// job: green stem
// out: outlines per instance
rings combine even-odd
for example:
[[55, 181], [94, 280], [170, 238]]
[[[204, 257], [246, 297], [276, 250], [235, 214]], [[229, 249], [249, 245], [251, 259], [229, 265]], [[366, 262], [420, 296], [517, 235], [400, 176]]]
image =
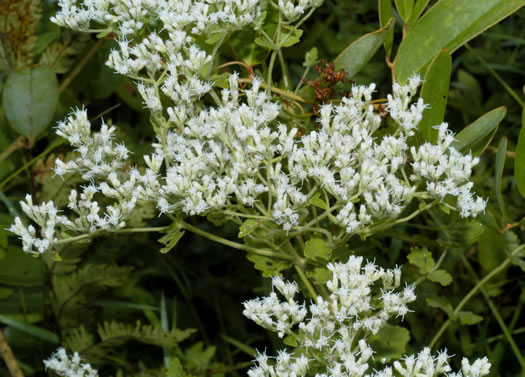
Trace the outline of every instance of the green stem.
[[84, 234], [79, 235], [62, 239], [55, 242], [52, 244], [55, 245], [69, 243], [91, 238], [92, 238], [106, 234], [111, 233], [121, 234], [126, 233], [131, 233], [154, 232], [162, 232], [168, 230], [170, 226], [162, 226], [160, 227], [146, 227], [132, 228], [120, 229], [113, 231], [100, 231], [92, 233]]
[[271, 55], [270, 62], [268, 70], [267, 79], [267, 90], [270, 94], [271, 93], [272, 81], [272, 74], [275, 61], [277, 55], [277, 51], [275, 50], [273, 50]]
[[[525, 371], [525, 360], [524, 360], [520, 350], [516, 344], [509, 330], [495, 305], [493, 301], [489, 296], [483, 287], [480, 287], [480, 290], [493, 314], [501, 328], [503, 332], [506, 339], [510, 345], [516, 357], [522, 368], [522, 371]], [[469, 271], [475, 281], [479, 283], [479, 279], [477, 275], [472, 267], [466, 258], [463, 255], [462, 258], [463, 262]]]
[[522, 107], [524, 106], [524, 102], [521, 98], [501, 77], [475, 50], [466, 43], [465, 46], [481, 63], [494, 77], [504, 88], [516, 101]]
[[231, 247], [235, 249], [242, 250], [259, 255], [263, 256], [280, 258], [287, 260], [294, 261], [297, 259], [292, 256], [271, 251], [271, 250], [258, 249], [250, 246], [234, 242], [215, 235], [183, 221], [179, 221], [180, 225], [185, 229], [198, 235], [202, 236], [211, 240], [218, 243]]
[[280, 63], [282, 70], [284, 85], [287, 90], [291, 90], [292, 88], [291, 81], [291, 77], [289, 72], [288, 67], [284, 59], [284, 57], [281, 49], [278, 49], [278, 55]]
[[[519, 252], [525, 248], [525, 244], [518, 247], [496, 268], [489, 273], [471, 289], [471, 290], [462, 300], [458, 305], [452, 314], [451, 318], [455, 319], [463, 307], [470, 299], [474, 295], [482, 288], [485, 283], [501, 272], [510, 264], [511, 264], [512, 260]], [[431, 349], [436, 344], [443, 332], [447, 329], [451, 322], [450, 318], [444, 322], [442, 326], [432, 340], [429, 346]]]
[[304, 272], [304, 270], [300, 266], [296, 264], [294, 266], [299, 276], [305, 285], [308, 291], [312, 297], [315, 303], [317, 303], [317, 293]]

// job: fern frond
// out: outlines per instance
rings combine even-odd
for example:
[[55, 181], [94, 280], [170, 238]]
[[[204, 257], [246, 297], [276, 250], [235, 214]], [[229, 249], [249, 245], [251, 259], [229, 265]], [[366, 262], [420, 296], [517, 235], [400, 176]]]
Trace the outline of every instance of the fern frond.
[[94, 264], [87, 264], [74, 273], [68, 276], [55, 276], [53, 281], [55, 295], [53, 301], [53, 307], [58, 320], [64, 325], [74, 325], [79, 322], [79, 319], [85, 318], [86, 312], [90, 309], [89, 304], [98, 293], [109, 287], [115, 287], [120, 285], [125, 282], [133, 267], [112, 265]]
[[142, 343], [160, 346], [174, 346], [178, 343], [186, 339], [197, 330], [189, 329], [182, 330], [175, 328], [168, 332], [158, 327], [150, 325], [145, 325], [138, 321], [135, 324], [123, 323], [115, 321], [109, 322], [106, 321], [98, 327], [98, 333], [101, 339], [101, 344], [105, 347], [115, 347], [120, 345], [127, 341], [131, 340], [138, 341]]
[[86, 331], [85, 327], [82, 325], [78, 328], [73, 330], [64, 338], [63, 342], [64, 346], [71, 350], [76, 352], [88, 349], [90, 347], [95, 343], [94, 336]]
[[62, 34], [59, 40], [52, 42], [46, 49], [41, 56], [40, 61], [41, 64], [46, 64], [57, 73], [65, 73], [69, 71], [74, 63], [78, 55], [84, 51], [90, 39], [89, 34], [83, 33], [76, 33], [66, 29]]
[[33, 60], [33, 51], [37, 38], [35, 34], [36, 27], [41, 17], [42, 11], [40, 0], [9, 0], [0, 2], [0, 70], [6, 72], [32, 64]]

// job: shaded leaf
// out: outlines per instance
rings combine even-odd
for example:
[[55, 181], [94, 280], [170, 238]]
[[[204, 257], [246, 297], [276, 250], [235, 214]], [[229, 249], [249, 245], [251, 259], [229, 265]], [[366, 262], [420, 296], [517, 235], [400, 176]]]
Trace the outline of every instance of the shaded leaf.
[[253, 219], [248, 219], [240, 226], [238, 236], [239, 238], [243, 238], [251, 233], [259, 226], [261, 221]]
[[33, 138], [40, 134], [48, 126], [54, 115], [58, 99], [58, 85], [56, 77], [52, 70], [44, 65], [28, 68], [13, 72], [8, 76], [3, 93], [3, 104], [6, 116], [10, 124], [18, 133], [29, 138]]
[[417, 266], [421, 274], [423, 275], [427, 274], [432, 271], [435, 265], [435, 262], [429, 250], [425, 248], [421, 248], [413, 247], [407, 257], [410, 263]]
[[525, 4], [525, 0], [477, 0], [474, 7], [472, 0], [441, 0], [424, 14], [421, 18], [407, 34], [400, 45], [395, 61], [395, 77], [403, 85], [413, 73], [421, 72], [423, 69], [442, 48], [446, 48], [451, 53], [472, 38], [517, 10]]
[[443, 286], [447, 286], [451, 283], [453, 279], [451, 274], [450, 274], [446, 271], [442, 269], [438, 269], [438, 270], [432, 272], [427, 275], [426, 278], [431, 281], [438, 283]]
[[334, 61], [336, 71], [337, 70], [345, 70], [349, 75], [351, 77], [355, 76], [371, 59], [381, 46], [393, 29], [395, 23], [394, 18], [391, 18], [384, 27], [374, 32], [365, 35], [355, 41], [338, 55]]
[[27, 334], [46, 341], [57, 344], [59, 343], [59, 339], [57, 335], [47, 330], [21, 321], [2, 314], [0, 314], [0, 323], [14, 328]]
[[451, 304], [450, 303], [446, 298], [438, 296], [433, 296], [425, 299], [427, 305], [434, 308], [438, 308], [444, 311], [450, 317], [451, 317], [453, 313], [453, 309]]
[[166, 235], [165, 235], [159, 239], [159, 242], [165, 245], [164, 247], [160, 249], [160, 253], [166, 253], [173, 249], [184, 235], [185, 231], [181, 229], [180, 225], [175, 221], [170, 227]]
[[458, 315], [461, 324], [464, 325], [473, 325], [482, 321], [483, 317], [469, 311], [460, 311]]
[[444, 119], [448, 96], [452, 66], [452, 60], [450, 54], [444, 49], [434, 57], [425, 77], [420, 96], [429, 107], [424, 111], [422, 119], [418, 126], [420, 134], [425, 140], [435, 144], [437, 140], [438, 130], [433, 127], [442, 123]]
[[522, 196], [525, 197], [525, 106], [522, 110], [522, 127], [520, 132], [518, 141], [516, 149], [516, 154], [514, 164], [514, 173], [517, 187]]
[[323, 240], [318, 238], [312, 238], [306, 242], [304, 251], [304, 255], [309, 258], [315, 259], [318, 258], [329, 260], [331, 256], [331, 249], [327, 243]]
[[495, 172], [495, 188], [497, 201], [502, 215], [503, 221], [505, 221], [506, 215], [506, 211], [504, 202], [502, 194], [502, 186], [503, 172], [505, 164], [506, 155], [507, 149], [507, 138], [503, 137], [500, 141], [496, 157]]
[[[392, 8], [392, 0], [379, 0], [378, 8], [380, 25], [383, 29], [386, 26], [393, 15]], [[394, 29], [392, 28], [384, 39], [383, 43], [385, 50], [387, 56], [390, 56], [392, 49], [393, 43]]]
[[478, 156], [483, 152], [490, 142], [499, 124], [506, 114], [506, 107], [502, 106], [487, 113], [482, 116], [465, 128], [455, 136], [455, 141], [450, 145], [462, 153], [472, 152], [472, 156]]
[[405, 328], [388, 324], [385, 324], [376, 335], [372, 336], [370, 340], [370, 345], [375, 352], [375, 357], [383, 358], [387, 360], [396, 359], [401, 357], [405, 354], [407, 345], [410, 340], [410, 332]]
[[414, 0], [395, 0], [396, 7], [398, 11], [399, 14], [405, 23], [408, 21], [411, 15], [413, 6], [414, 6]]

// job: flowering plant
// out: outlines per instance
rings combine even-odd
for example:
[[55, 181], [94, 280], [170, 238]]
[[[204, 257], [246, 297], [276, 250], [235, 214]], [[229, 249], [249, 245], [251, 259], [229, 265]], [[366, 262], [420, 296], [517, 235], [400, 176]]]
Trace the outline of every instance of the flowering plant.
[[[485, 356], [471, 363], [464, 357], [459, 372], [453, 373], [446, 350], [434, 356], [431, 350], [452, 323], [476, 325], [483, 318], [462, 308], [478, 290], [491, 301], [484, 285], [512, 263], [520, 265], [523, 247], [509, 237], [506, 256], [481, 281], [461, 253], [477, 282], [461, 299], [450, 302], [439, 296], [432, 282], [447, 287], [454, 279], [447, 269], [453, 269], [460, 256], [445, 260], [450, 249], [470, 246], [482, 238], [479, 219], [486, 221], [488, 196], [476, 194], [473, 167], [483, 164], [479, 157], [503, 109], [495, 110], [455, 135], [444, 120], [444, 106], [439, 97], [449, 84], [444, 74], [450, 54], [440, 46], [427, 57], [404, 61], [405, 41], [415, 38], [417, 26], [452, 6], [443, 0], [420, 17], [427, 2], [417, 2], [409, 12], [399, 5], [404, 37], [393, 64], [390, 58], [395, 23], [390, 2], [379, 1], [381, 29], [358, 40], [323, 68], [319, 68], [318, 48], [309, 49], [304, 58], [302, 76], [291, 73], [284, 52], [299, 45], [308, 24], [323, 0], [60, 0], [52, 23], [82, 33], [93, 33], [114, 43], [104, 58], [106, 66], [129, 83], [147, 113], [149, 126], [141, 153], [134, 153], [134, 143], [125, 135], [129, 128], [111, 120], [94, 121], [83, 106], [73, 110], [56, 126], [56, 134], [69, 143], [73, 151], [48, 161], [48, 178], [62, 185], [62, 196], [51, 195], [42, 200], [34, 189], [20, 203], [20, 209], [7, 229], [20, 239], [24, 253], [43, 259], [52, 292], [50, 311], [61, 329], [61, 343], [76, 353], [71, 357], [63, 347], [44, 362], [46, 368], [64, 376], [98, 376], [88, 361], [101, 362], [110, 350], [128, 339], [163, 347], [163, 372], [174, 377], [213, 363], [214, 350], [197, 343], [187, 350], [179, 344], [190, 337], [194, 329], [178, 330], [175, 315], [170, 328], [164, 294], [159, 319], [149, 306], [139, 306], [152, 325], [122, 323], [111, 320], [98, 323], [97, 337], [89, 333], [76, 315], [107, 287], [115, 288], [115, 295], [139, 296], [156, 301], [137, 285], [141, 275], [132, 273], [133, 268], [79, 257], [85, 250], [120, 234], [162, 233], [160, 253], [167, 253], [182, 242], [184, 233], [193, 233], [228, 247], [245, 251], [249, 261], [273, 281], [270, 296], [244, 301], [244, 315], [277, 336], [287, 347], [273, 357], [243, 346], [256, 360], [247, 373], [251, 377], [316, 376], [486, 376], [492, 364]], [[410, 302], [421, 311], [422, 301], [415, 298], [418, 284], [429, 307], [442, 309], [447, 316], [429, 344], [426, 335], [407, 353], [408, 330], [388, 322], [410, 315]], [[378, 84], [358, 84], [346, 78], [356, 76], [382, 44], [393, 75], [390, 94], [373, 98], [386, 90]], [[411, 245], [407, 258], [408, 283], [401, 291], [401, 266], [390, 269], [378, 266], [395, 264], [404, 240]], [[412, 237], [412, 233], [388, 234], [408, 226], [429, 230], [446, 240], [439, 244]], [[226, 46], [248, 37], [253, 51], [238, 60], [228, 60]], [[507, 327], [491, 307], [520, 364], [525, 363]], [[162, 262], [189, 303], [190, 292], [167, 261]], [[217, 229], [234, 225], [239, 240], [234, 241]], [[503, 170], [507, 149], [498, 150], [497, 172]], [[449, 36], [450, 51], [468, 40]], [[387, 257], [378, 252], [387, 246], [398, 250]], [[436, 263], [429, 248], [439, 249], [445, 245]], [[454, 234], [454, 220], [465, 230], [465, 235]], [[483, 30], [485, 21], [464, 27]], [[205, 331], [198, 315], [196, 325], [205, 339]], [[299, 291], [311, 303], [295, 301]], [[55, 276], [54, 269], [61, 265], [66, 271]], [[282, 275], [293, 275], [294, 282], [285, 281]], [[195, 354], [206, 361], [194, 362]], [[411, 224], [415, 220], [432, 224]]]

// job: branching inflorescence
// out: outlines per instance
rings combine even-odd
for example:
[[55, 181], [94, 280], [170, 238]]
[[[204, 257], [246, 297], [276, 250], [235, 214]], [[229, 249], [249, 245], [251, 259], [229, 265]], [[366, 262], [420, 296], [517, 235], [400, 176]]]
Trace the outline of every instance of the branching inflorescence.
[[[297, 292], [297, 284], [288, 282], [279, 277], [274, 277], [272, 281], [273, 292], [268, 297], [251, 300], [244, 303], [244, 315], [251, 319], [266, 329], [277, 332], [282, 338], [285, 334], [297, 343], [294, 351], [281, 350], [276, 357], [270, 357], [263, 353], [258, 355], [255, 366], [248, 372], [249, 377], [299, 377], [303, 376], [330, 377], [366, 376], [371, 377], [432, 377], [445, 375], [449, 377], [480, 377], [489, 374], [490, 364], [486, 358], [478, 359], [471, 365], [465, 357], [462, 362], [462, 371], [452, 374], [446, 351], [442, 351], [436, 356], [432, 355], [429, 348], [425, 348], [416, 355], [409, 355], [386, 366], [383, 362], [374, 358], [374, 351], [368, 342], [370, 336], [377, 334], [391, 317], [403, 317], [409, 311], [407, 304], [416, 299], [413, 286], [406, 286], [400, 291], [395, 291], [401, 284], [401, 268], [385, 270], [370, 262], [363, 265], [363, 258], [351, 256], [347, 263], [337, 263], [327, 265], [334, 275], [326, 285], [330, 295], [326, 300], [319, 296], [316, 303], [312, 303], [307, 307], [305, 303], [300, 304], [293, 298]], [[286, 299], [280, 302], [279, 295]]]
[[[437, 204], [459, 211], [462, 217], [476, 216], [485, 209], [485, 201], [472, 193], [471, 170], [479, 160], [452, 148], [453, 137], [446, 123], [440, 124], [436, 143], [419, 144], [414, 135], [426, 107], [423, 100], [415, 98], [421, 79], [415, 74], [406, 85], [394, 84], [385, 107], [396, 127], [382, 130], [382, 117], [372, 101], [375, 85], [354, 85], [349, 96], [336, 103], [323, 104], [313, 122], [320, 126], [307, 133], [299, 133], [296, 126], [304, 117], [291, 122], [283, 115], [281, 103], [270, 95], [272, 88], [272, 68], [280, 47], [285, 46], [294, 29], [303, 23], [323, 0], [279, 0], [277, 4], [262, 0], [59, 0], [60, 10], [52, 20], [59, 25], [81, 31], [116, 35], [118, 46], [110, 54], [106, 65], [135, 81], [147, 109], [157, 138], [152, 155], [144, 156], [144, 163], [134, 166], [126, 145], [115, 142], [115, 127], [103, 124], [99, 132], [93, 132], [85, 109], [78, 109], [57, 126], [57, 133], [68, 140], [76, 151], [72, 159], [55, 161], [55, 173], [60, 176], [79, 175], [86, 183], [70, 191], [67, 208], [57, 208], [53, 202], [35, 204], [29, 194], [21, 208], [39, 229], [16, 218], [10, 230], [20, 236], [25, 253], [42, 254], [58, 245], [112, 232], [126, 231], [134, 211], [150, 204], [176, 222], [187, 216], [218, 214], [239, 220], [250, 219], [277, 224], [284, 238], [324, 230], [332, 246], [335, 238], [340, 245], [356, 234], [364, 238], [408, 219]], [[329, 295], [317, 298], [310, 306], [294, 301], [298, 286], [275, 276], [272, 283], [275, 290], [269, 297], [245, 302], [245, 314], [263, 327], [277, 332], [280, 337], [293, 335], [298, 345], [295, 352], [281, 351], [275, 360], [261, 353], [249, 373], [250, 377], [318, 376], [434, 376], [450, 372], [446, 352], [432, 357], [429, 348], [377, 371], [370, 368], [374, 353], [366, 338], [377, 333], [392, 316], [404, 316], [415, 297], [413, 288], [407, 285], [400, 294], [394, 290], [400, 286], [401, 269], [385, 270], [370, 262], [363, 267], [361, 258], [351, 256], [348, 262], [328, 264], [334, 278], [325, 285]], [[219, 90], [213, 72], [219, 48], [230, 33], [247, 28], [258, 30], [272, 52], [266, 81], [254, 76], [241, 81], [236, 73], [230, 75], [225, 89]], [[61, 349], [45, 365], [63, 375], [71, 375], [66, 369], [84, 368], [87, 375], [96, 375], [85, 365], [80, 367], [78, 354], [71, 360]], [[487, 374], [490, 364], [483, 358], [471, 365], [464, 360], [463, 372], [447, 375], [478, 377]], [[269, 8], [278, 8], [279, 22], [274, 36], [268, 36], [262, 27]], [[419, 200], [419, 209], [405, 217], [400, 216], [414, 200]], [[249, 87], [241, 90], [239, 82], [250, 83]], [[277, 292], [286, 299], [281, 303]]]

